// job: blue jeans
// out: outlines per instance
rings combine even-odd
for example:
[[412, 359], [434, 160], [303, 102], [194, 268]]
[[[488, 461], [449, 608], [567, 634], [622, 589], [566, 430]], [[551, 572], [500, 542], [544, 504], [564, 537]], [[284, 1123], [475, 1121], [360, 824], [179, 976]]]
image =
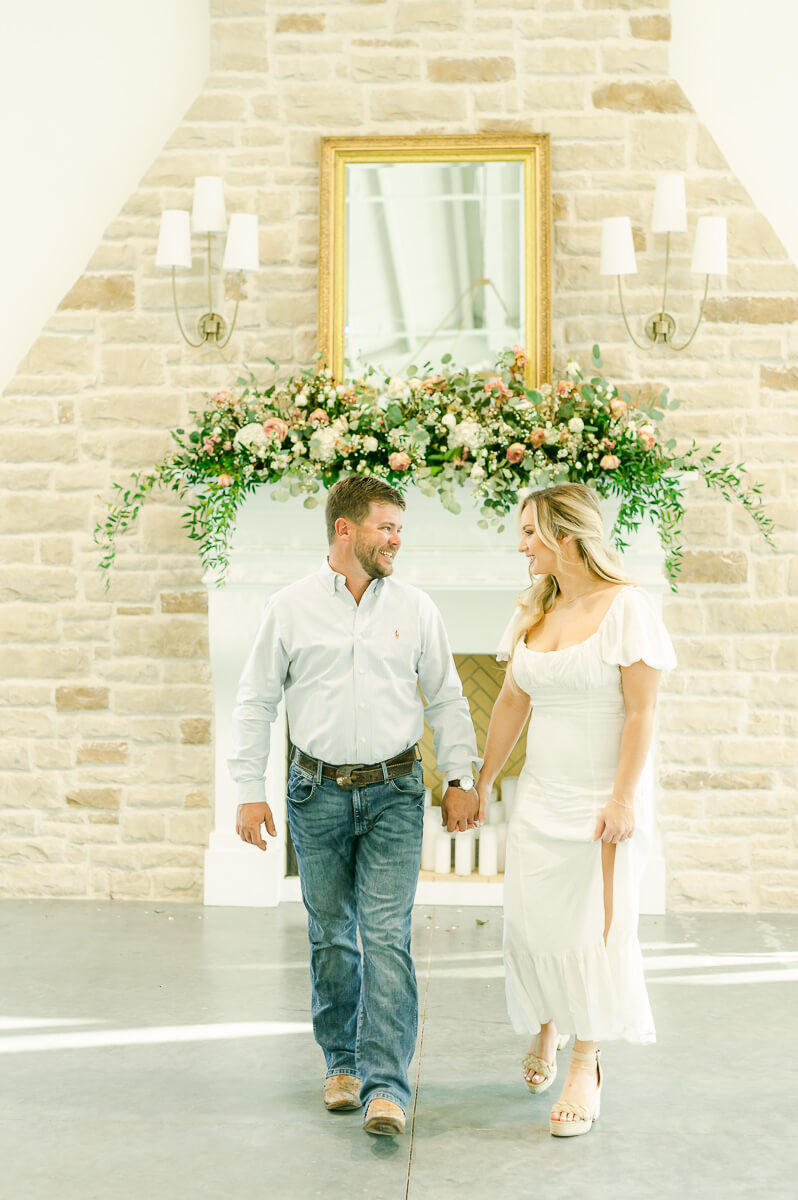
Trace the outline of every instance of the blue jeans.
[[[379, 1096], [406, 1107], [410, 1097], [408, 1071], [415, 1047], [418, 1015], [417, 984], [410, 949], [412, 909], [420, 864], [424, 801], [422, 764], [416, 761], [409, 775], [349, 790], [291, 763], [287, 787], [289, 825], [298, 861], [303, 900], [308, 913], [313, 1032], [326, 1057], [327, 1075], [348, 1074], [360, 1077], [363, 1106]], [[363, 956], [356, 941], [359, 930]]]

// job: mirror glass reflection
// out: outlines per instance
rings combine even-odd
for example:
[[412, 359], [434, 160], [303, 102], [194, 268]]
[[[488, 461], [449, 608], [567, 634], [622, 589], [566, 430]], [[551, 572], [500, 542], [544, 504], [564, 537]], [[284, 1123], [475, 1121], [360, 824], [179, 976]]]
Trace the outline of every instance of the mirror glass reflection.
[[501, 349], [525, 341], [524, 164], [517, 161], [351, 163], [346, 166], [345, 296], [344, 355], [351, 373], [358, 374], [365, 363], [379, 364], [395, 374], [404, 374], [409, 366], [439, 368], [444, 355], [473, 370], [488, 369]]

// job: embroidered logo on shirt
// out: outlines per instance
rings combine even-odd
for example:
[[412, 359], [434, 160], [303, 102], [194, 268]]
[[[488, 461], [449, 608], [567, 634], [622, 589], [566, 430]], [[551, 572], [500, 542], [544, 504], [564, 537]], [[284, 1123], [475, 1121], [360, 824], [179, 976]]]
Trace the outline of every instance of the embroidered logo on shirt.
[[399, 636], [399, 631], [400, 630], [396, 629], [394, 635], [396, 639], [398, 639], [400, 635]]

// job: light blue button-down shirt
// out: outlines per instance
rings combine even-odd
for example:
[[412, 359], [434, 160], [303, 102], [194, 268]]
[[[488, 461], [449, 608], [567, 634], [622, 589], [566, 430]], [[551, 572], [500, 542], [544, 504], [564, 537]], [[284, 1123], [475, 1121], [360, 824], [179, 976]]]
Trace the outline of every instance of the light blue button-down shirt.
[[422, 590], [389, 578], [371, 581], [358, 605], [346, 587], [344, 576], [332, 570], [326, 557], [320, 571], [277, 592], [267, 604], [253, 648], [241, 678], [233, 718], [233, 755], [227, 760], [231, 775], [239, 785], [239, 803], [262, 802], [271, 726], [284, 693], [291, 742], [305, 753], [332, 764], [375, 763], [397, 755], [421, 739], [425, 715], [433, 731], [437, 768], [446, 779], [470, 774], [478, 758], [474, 731], [439, 609]]

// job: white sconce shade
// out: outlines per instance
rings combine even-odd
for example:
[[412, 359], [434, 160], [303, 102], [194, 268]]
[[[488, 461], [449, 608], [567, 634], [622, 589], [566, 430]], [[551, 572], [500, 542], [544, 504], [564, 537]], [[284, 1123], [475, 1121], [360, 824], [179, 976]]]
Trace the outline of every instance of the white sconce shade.
[[190, 269], [192, 265], [190, 218], [188, 211], [176, 210], [164, 210], [162, 214], [156, 256], [156, 268], [177, 268]]
[[637, 270], [631, 222], [629, 217], [605, 218], [602, 223], [602, 234], [600, 264], [600, 275], [612, 275], [635, 274]]
[[676, 174], [659, 175], [657, 180], [651, 228], [653, 233], [686, 232], [687, 228], [685, 187], [683, 176]]
[[192, 213], [192, 227], [194, 232], [202, 234], [224, 232], [226, 228], [226, 216], [222, 178], [206, 176], [195, 179]]
[[697, 225], [695, 243], [691, 269], [693, 273], [703, 274], [726, 275], [728, 270], [727, 255], [727, 230], [725, 217], [715, 216], [711, 217], [699, 217]]
[[256, 215], [235, 213], [231, 216], [223, 263], [223, 271], [250, 271], [259, 269], [258, 223]]

